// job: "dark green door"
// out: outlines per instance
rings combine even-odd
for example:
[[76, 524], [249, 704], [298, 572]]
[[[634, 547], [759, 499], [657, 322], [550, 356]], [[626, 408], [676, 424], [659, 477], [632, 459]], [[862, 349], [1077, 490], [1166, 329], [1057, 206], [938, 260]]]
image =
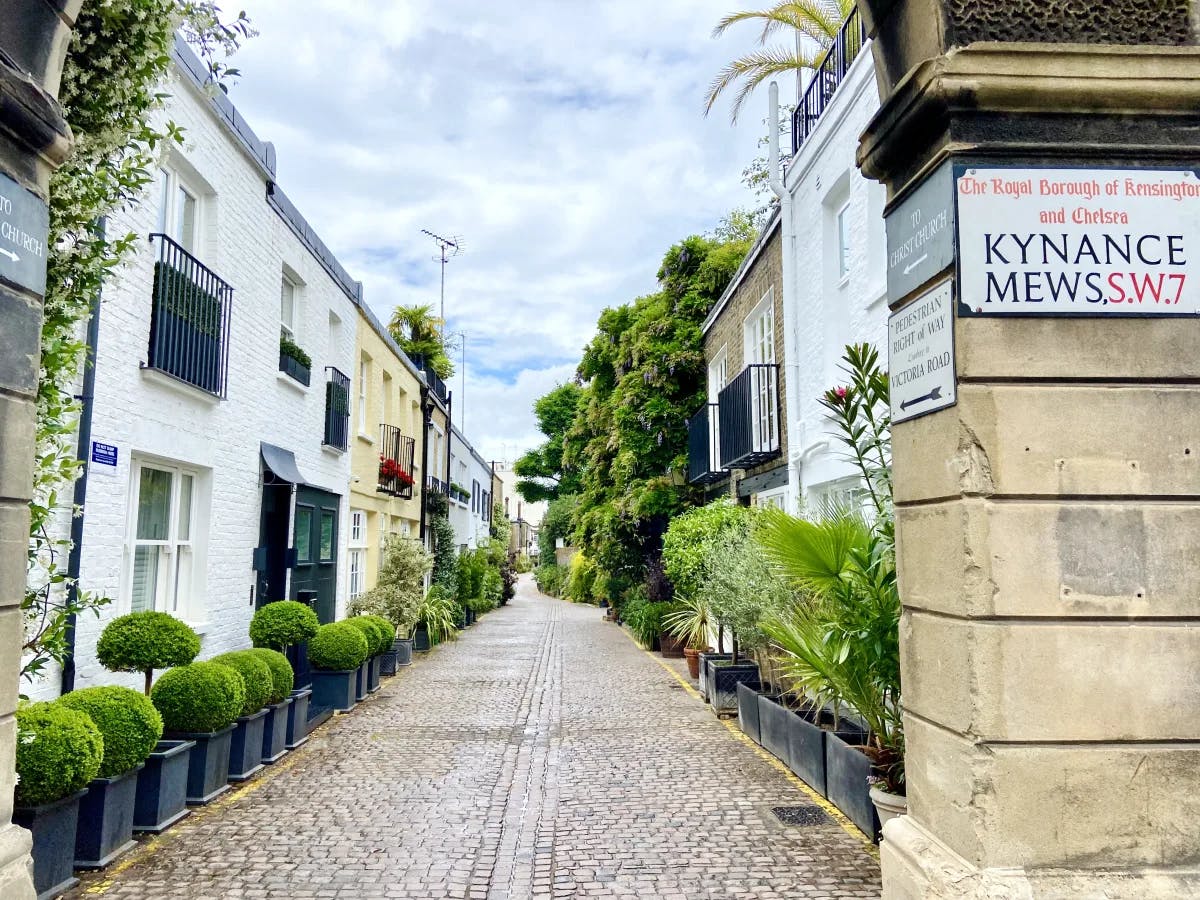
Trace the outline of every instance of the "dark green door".
[[294, 535], [295, 563], [291, 584], [291, 597], [298, 600], [300, 591], [315, 591], [314, 608], [322, 624], [334, 621], [336, 604], [339, 525], [338, 518], [340, 499], [338, 495], [307, 486], [297, 486], [294, 520]]

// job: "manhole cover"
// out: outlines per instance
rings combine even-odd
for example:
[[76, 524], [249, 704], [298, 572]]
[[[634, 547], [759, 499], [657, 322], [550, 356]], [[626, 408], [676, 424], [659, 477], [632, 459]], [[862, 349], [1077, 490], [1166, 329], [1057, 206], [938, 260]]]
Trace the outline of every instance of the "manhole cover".
[[799, 826], [812, 826], [829, 824], [831, 819], [817, 806], [794, 806], [792, 807], [773, 807], [772, 812], [784, 825]]

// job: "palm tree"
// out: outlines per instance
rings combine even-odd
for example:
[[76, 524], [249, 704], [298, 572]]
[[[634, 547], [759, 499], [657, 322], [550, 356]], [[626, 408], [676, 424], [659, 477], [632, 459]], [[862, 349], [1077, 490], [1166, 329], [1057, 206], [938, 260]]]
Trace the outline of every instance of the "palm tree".
[[[748, 10], [731, 13], [723, 17], [714, 29], [713, 38], [721, 37], [733, 24], [745, 21], [760, 21], [763, 27], [758, 39], [761, 49], [738, 58], [722, 68], [710, 85], [706, 96], [705, 115], [709, 113], [723, 92], [737, 82], [742, 82], [732, 105], [731, 118], [735, 123], [744, 103], [758, 86], [775, 75], [815, 69], [836, 38], [843, 22], [854, 7], [854, 0], [781, 0], [765, 10]], [[795, 47], [766, 46], [771, 37], [787, 29], [796, 37]]]
[[429, 304], [407, 306], [401, 305], [395, 308], [388, 326], [389, 333], [408, 356], [421, 356], [441, 379], [449, 379], [453, 373], [453, 365], [445, 351], [445, 344], [440, 322], [432, 313], [433, 307]]

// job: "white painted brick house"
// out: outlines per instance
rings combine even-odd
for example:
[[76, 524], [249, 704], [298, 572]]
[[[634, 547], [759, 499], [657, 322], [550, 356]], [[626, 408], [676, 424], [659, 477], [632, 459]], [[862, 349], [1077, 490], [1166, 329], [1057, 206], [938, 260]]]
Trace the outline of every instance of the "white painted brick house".
[[[339, 400], [346, 385], [327, 387], [327, 380], [353, 371], [360, 285], [352, 281], [274, 183], [274, 148], [258, 140], [224, 95], [205, 92], [202, 66], [182, 45], [167, 89], [173, 96], [155, 118], [180, 124], [187, 139], [163, 158], [162, 181], [137, 208], [109, 220], [109, 234], [134, 232], [145, 239], [133, 260], [105, 284], [99, 320], [91, 437], [102, 457], [115, 447], [116, 465], [89, 462], [80, 566], [81, 587], [114, 598], [100, 618], [81, 616], [77, 629], [75, 686], [118, 682], [140, 687], [139, 677], [119, 677], [101, 669], [95, 658], [95, 644], [106, 622], [130, 610], [155, 608], [175, 613], [202, 633], [201, 658], [248, 645], [247, 627], [257, 604], [310, 589], [323, 620], [343, 614], [350, 464]], [[311, 356], [311, 383], [281, 371], [281, 327]], [[59, 673], [52, 672], [29, 692], [41, 698], [59, 693]], [[227, 375], [221, 379], [219, 344], [228, 355]], [[213, 300], [229, 304], [224, 323]], [[233, 290], [223, 296], [216, 276]]]
[[449, 505], [450, 523], [454, 530], [458, 548], [475, 549], [481, 540], [490, 536], [491, 467], [477, 452], [457, 426], [452, 426], [450, 448], [451, 483], [463, 488], [467, 497], [452, 490]]

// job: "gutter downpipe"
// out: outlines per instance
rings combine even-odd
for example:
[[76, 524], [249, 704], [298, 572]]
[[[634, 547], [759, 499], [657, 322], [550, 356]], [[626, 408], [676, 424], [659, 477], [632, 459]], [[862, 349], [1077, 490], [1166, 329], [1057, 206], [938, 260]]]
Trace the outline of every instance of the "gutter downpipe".
[[799, 446], [799, 390], [791, 373], [798, 371], [798, 343], [796, 339], [796, 321], [798, 310], [794, 266], [797, 260], [794, 220], [794, 199], [781, 176], [779, 138], [779, 91], [777, 82], [772, 81], [769, 86], [769, 129], [768, 160], [769, 186], [780, 202], [782, 303], [785, 346], [783, 350], [783, 377], [786, 393], [785, 423], [788, 442], [789, 492], [789, 512], [797, 511], [801, 494], [800, 461], [795, 451]]
[[428, 473], [428, 456], [429, 434], [432, 423], [432, 415], [433, 405], [429, 395], [429, 389], [423, 381], [420, 391], [423, 423], [422, 431], [421, 465], [422, 481], [420, 488], [419, 536], [424, 547], [426, 536]]

